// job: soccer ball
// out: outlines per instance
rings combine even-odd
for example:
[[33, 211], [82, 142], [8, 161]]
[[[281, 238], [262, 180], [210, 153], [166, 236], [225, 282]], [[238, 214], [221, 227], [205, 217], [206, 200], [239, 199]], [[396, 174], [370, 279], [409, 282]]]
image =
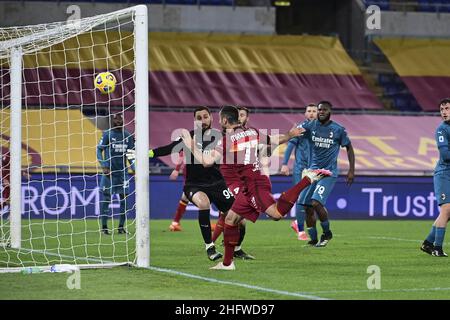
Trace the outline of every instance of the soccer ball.
[[116, 85], [116, 79], [114, 75], [110, 72], [103, 72], [98, 74], [95, 78], [94, 83], [95, 87], [103, 94], [109, 94], [114, 92]]

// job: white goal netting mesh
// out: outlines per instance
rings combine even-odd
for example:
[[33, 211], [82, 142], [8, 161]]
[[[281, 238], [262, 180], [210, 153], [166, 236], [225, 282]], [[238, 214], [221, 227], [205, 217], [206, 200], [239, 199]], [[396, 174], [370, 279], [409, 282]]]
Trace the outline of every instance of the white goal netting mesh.
[[[0, 218], [0, 268], [65, 264], [99, 264], [133, 262], [135, 258], [135, 198], [133, 168], [125, 159], [126, 148], [132, 146], [134, 139], [135, 69], [135, 16], [132, 10], [113, 13], [72, 21], [42, 25], [0, 29], [0, 120], [2, 163], [1, 171], [2, 191]], [[11, 110], [10, 105], [11, 47], [20, 47], [22, 51], [22, 150], [21, 249], [11, 248], [10, 200], [8, 183], [10, 177], [8, 160]], [[117, 80], [115, 91], [109, 94], [103, 94], [93, 85], [96, 74], [106, 71], [112, 73]], [[113, 188], [102, 188], [102, 167], [108, 167], [110, 172], [107, 176]], [[121, 114], [124, 125], [112, 129], [112, 114]], [[109, 235], [101, 232], [105, 219], [100, 219], [106, 212]], [[124, 233], [117, 232], [122, 221]], [[97, 148], [103, 135], [102, 147]], [[110, 192], [111, 202], [107, 199]]]

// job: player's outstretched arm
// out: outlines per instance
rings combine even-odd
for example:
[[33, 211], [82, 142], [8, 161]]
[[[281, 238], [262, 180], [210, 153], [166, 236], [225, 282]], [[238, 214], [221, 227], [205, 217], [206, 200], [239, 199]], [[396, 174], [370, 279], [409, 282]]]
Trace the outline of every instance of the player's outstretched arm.
[[[136, 157], [136, 151], [133, 149], [127, 149], [126, 156], [129, 162], [134, 161], [135, 161]], [[153, 158], [154, 156], [154, 152], [153, 150], [149, 150], [148, 155], [149, 158]]]
[[211, 150], [210, 152], [203, 152], [196, 146], [195, 139], [192, 138], [188, 130], [183, 130], [181, 136], [183, 141], [186, 146], [191, 152], [196, 160], [200, 163], [205, 167], [209, 167], [214, 165], [215, 163], [219, 163], [221, 154], [215, 150]]
[[286, 133], [285, 134], [271, 135], [270, 138], [270, 143], [273, 145], [277, 145], [282, 144], [289, 141], [291, 139], [297, 137], [299, 137], [302, 133], [306, 131], [304, 128], [300, 127], [294, 127]]
[[355, 157], [354, 150], [352, 144], [348, 144], [346, 147], [347, 151], [347, 154], [349, 162], [349, 170], [347, 174], [347, 184], [350, 185], [352, 184], [354, 179], [355, 165]]
[[[151, 158], [164, 156], [181, 151], [177, 147], [182, 141], [183, 140], [179, 139], [167, 145], [155, 148], [156, 149], [150, 149], [148, 152], [148, 157]], [[135, 167], [136, 152], [133, 144], [133, 148], [127, 149], [126, 156], [126, 157], [131, 164], [132, 162]]]
[[288, 163], [292, 152], [295, 148], [296, 147], [295, 143], [290, 140], [284, 154], [284, 156], [280, 173], [284, 175], [289, 175], [289, 170]]

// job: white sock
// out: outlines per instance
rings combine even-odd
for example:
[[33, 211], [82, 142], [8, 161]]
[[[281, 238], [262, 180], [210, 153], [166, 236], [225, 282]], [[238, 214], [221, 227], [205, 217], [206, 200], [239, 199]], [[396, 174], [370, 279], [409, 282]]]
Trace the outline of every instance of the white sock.
[[214, 246], [214, 243], [212, 242], [208, 244], [205, 244], [206, 249], [207, 251], [210, 247]]
[[236, 246], [234, 250], [234, 251], [238, 251], [241, 250], [241, 246]]

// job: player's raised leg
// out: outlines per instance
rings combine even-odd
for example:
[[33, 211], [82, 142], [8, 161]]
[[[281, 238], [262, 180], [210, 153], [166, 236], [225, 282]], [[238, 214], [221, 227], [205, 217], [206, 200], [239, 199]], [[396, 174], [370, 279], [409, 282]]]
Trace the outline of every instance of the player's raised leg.
[[[304, 178], [297, 184], [293, 186], [293, 187], [282, 193], [276, 204], [276, 209], [281, 218], [285, 216], [291, 209], [295, 204], [302, 190], [309, 186], [312, 183], [320, 180], [325, 177], [331, 176], [332, 173], [328, 170], [318, 169], [314, 170], [306, 169], [305, 170]], [[276, 218], [277, 214], [274, 212], [272, 218]]]

